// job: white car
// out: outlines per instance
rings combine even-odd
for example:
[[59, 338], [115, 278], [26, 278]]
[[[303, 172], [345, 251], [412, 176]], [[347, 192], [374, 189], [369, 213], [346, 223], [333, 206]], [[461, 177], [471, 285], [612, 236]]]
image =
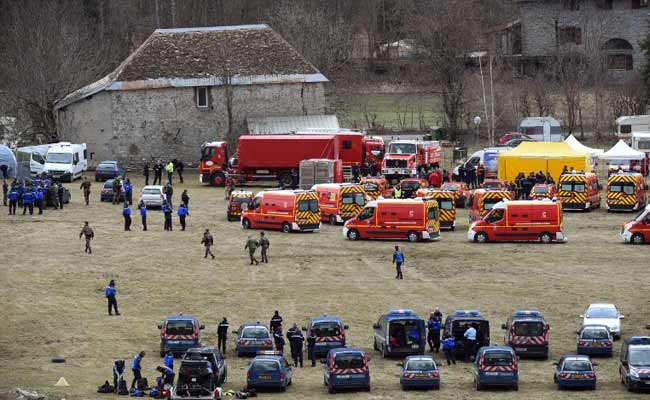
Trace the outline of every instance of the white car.
[[624, 318], [614, 304], [602, 303], [594, 303], [589, 305], [584, 314], [580, 316], [583, 320], [583, 326], [588, 325], [603, 325], [607, 326], [611, 334], [615, 338], [621, 338], [621, 325], [620, 320]]
[[140, 201], [144, 202], [147, 207], [161, 207], [163, 202], [167, 198], [163, 192], [163, 187], [159, 185], [150, 185], [144, 187], [141, 192]]

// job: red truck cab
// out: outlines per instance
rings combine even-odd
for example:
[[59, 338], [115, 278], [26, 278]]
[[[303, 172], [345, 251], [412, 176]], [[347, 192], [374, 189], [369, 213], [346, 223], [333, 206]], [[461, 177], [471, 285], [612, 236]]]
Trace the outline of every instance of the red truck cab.
[[228, 146], [226, 142], [222, 141], [216, 141], [212, 142], [206, 142], [201, 147], [201, 156], [199, 164], [199, 179], [200, 183], [207, 183], [214, 186], [224, 186], [226, 181], [226, 174], [228, 167]]
[[395, 140], [390, 142], [383, 161], [382, 168], [382, 173], [391, 184], [397, 184], [401, 179], [416, 176], [419, 169], [423, 167], [428, 170], [435, 167], [440, 167], [442, 163], [442, 153], [440, 145], [438, 141], [400, 140]]
[[620, 238], [627, 243], [637, 244], [650, 243], [650, 205], [647, 205], [633, 220], [626, 223], [621, 227]]

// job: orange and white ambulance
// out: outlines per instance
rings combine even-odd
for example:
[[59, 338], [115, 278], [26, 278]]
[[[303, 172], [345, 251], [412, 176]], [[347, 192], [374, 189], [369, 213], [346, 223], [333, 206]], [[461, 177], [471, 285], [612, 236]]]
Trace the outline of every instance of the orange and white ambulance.
[[359, 183], [363, 188], [370, 200], [376, 200], [381, 197], [387, 198], [392, 196], [392, 190], [388, 188], [388, 183], [385, 178], [377, 177], [366, 177], [361, 179]]
[[558, 198], [561, 200], [564, 210], [581, 210], [590, 211], [595, 208], [600, 208], [601, 196], [597, 175], [593, 173], [568, 173], [560, 176], [558, 187]]
[[650, 205], [647, 205], [633, 220], [626, 223], [622, 226], [620, 233], [620, 238], [627, 243], [637, 244], [650, 243]]
[[455, 229], [456, 215], [456, 199], [457, 195], [455, 192], [444, 190], [423, 188], [416, 191], [416, 197], [429, 198], [435, 199], [438, 203], [440, 214], [440, 225], [441, 229], [453, 230]]
[[313, 231], [319, 229], [321, 219], [317, 194], [313, 191], [297, 190], [266, 190], [257, 194], [247, 210], [242, 211], [241, 218], [241, 223], [244, 229], [275, 229], [287, 233], [293, 231]]
[[418, 198], [416, 199], [392, 199], [371, 201], [366, 206], [356, 217], [345, 222], [343, 230], [343, 236], [351, 240], [366, 239], [406, 239], [412, 242], [423, 240], [439, 240], [440, 234], [439, 210], [437, 200]]
[[637, 173], [617, 173], [609, 176], [607, 183], [607, 192], [606, 203], [608, 211], [635, 211], [645, 207], [647, 200], [647, 187], [641, 174]]
[[366, 203], [366, 193], [361, 185], [350, 183], [329, 183], [325, 184], [316, 184], [311, 189], [317, 193], [321, 216], [321, 220], [329, 223], [333, 225], [341, 223], [355, 216], [362, 210]]
[[506, 190], [490, 189], [475, 189], [472, 193], [468, 202], [471, 207], [469, 211], [469, 222], [471, 223], [480, 219], [490, 212], [491, 208], [497, 203], [503, 200], [512, 200], [511, 192]]

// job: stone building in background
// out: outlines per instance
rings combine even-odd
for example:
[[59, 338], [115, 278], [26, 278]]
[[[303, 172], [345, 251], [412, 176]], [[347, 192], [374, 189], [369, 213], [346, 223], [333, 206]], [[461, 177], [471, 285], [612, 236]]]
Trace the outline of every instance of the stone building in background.
[[546, 60], [559, 52], [573, 52], [584, 55], [591, 60], [598, 56], [606, 67], [610, 78], [615, 81], [628, 80], [641, 70], [645, 62], [639, 42], [644, 38], [650, 28], [650, 15], [649, 0], [518, 0], [519, 18], [504, 25], [493, 29], [491, 33], [495, 55], [511, 63], [520, 72], [525, 73], [544, 66]]
[[324, 85], [328, 80], [267, 25], [171, 29], [158, 29], [132, 54], [107, 76], [62, 98], [55, 105], [58, 133], [63, 140], [75, 143], [87, 142], [91, 166], [104, 159], [115, 159], [132, 164], [146, 160], [178, 158], [189, 164], [197, 164], [201, 143], [222, 139], [233, 140], [246, 130], [246, 117], [257, 117], [323, 114], [325, 109]]

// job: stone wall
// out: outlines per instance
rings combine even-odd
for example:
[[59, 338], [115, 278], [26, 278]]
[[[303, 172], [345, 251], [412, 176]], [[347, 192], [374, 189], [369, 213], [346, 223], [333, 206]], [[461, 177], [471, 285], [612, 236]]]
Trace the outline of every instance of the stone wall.
[[[209, 87], [209, 107], [205, 109], [197, 108], [194, 88], [171, 88], [143, 90], [108, 91], [97, 94], [91, 98], [74, 103], [59, 112], [58, 119], [59, 129], [65, 140], [88, 143], [89, 152], [95, 152], [93, 162], [103, 159], [115, 159], [133, 165], [141, 163], [143, 159], [149, 160], [179, 158], [187, 164], [196, 165], [199, 157], [200, 145], [207, 141], [227, 139], [228, 121], [224, 87]], [[240, 134], [246, 131], [245, 121], [247, 117], [323, 114], [326, 108], [323, 83], [291, 83], [287, 84], [233, 86], [233, 122], [235, 133]]]

